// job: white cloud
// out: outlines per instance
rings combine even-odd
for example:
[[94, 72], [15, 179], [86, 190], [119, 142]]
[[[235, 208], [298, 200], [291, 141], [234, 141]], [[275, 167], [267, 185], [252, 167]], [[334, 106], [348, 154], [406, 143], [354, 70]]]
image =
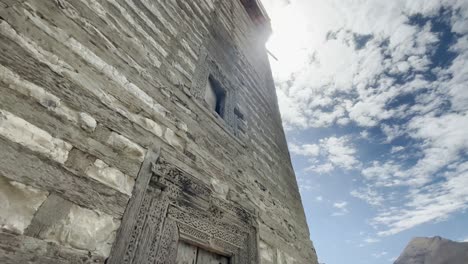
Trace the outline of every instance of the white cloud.
[[328, 154], [328, 160], [333, 164], [344, 169], [352, 169], [360, 163], [355, 157], [356, 151], [354, 147], [350, 145], [348, 138], [344, 137], [336, 138], [338, 137], [331, 137], [324, 139], [320, 140], [321, 146]]
[[292, 153], [298, 155], [306, 156], [311, 157], [315, 157], [319, 155], [320, 148], [318, 145], [314, 144], [305, 144], [301, 146], [299, 146], [295, 144], [289, 144], [289, 148]]
[[[368, 162], [361, 162], [357, 157], [357, 150], [350, 140], [351, 136], [334, 137], [326, 136], [314, 144], [305, 144], [290, 147], [293, 154], [307, 156], [310, 162], [308, 170], [318, 173], [329, 173], [338, 168], [346, 170], [360, 169], [366, 187], [358, 187], [350, 194], [382, 209], [373, 220], [383, 235], [391, 235], [423, 223], [444, 219], [455, 213], [467, 208], [467, 172], [463, 170], [468, 150], [468, 77], [468, 1], [452, 0], [396, 0], [392, 1], [370, 0], [331, 0], [327, 1], [311, 0], [297, 0], [285, 1], [263, 0], [272, 18], [274, 34], [267, 46], [280, 60], [272, 64], [283, 121], [287, 129], [299, 129], [328, 127], [347, 128], [353, 125], [364, 131], [360, 135], [362, 139], [377, 138], [373, 133], [380, 128], [385, 138], [384, 142], [389, 149], [387, 156], [379, 156]], [[459, 34], [449, 49], [455, 56], [450, 64], [434, 66], [432, 60], [443, 34], [433, 32], [434, 26], [431, 22], [420, 24], [410, 24], [410, 15], [438, 16], [441, 7], [454, 12], [446, 12], [446, 17], [452, 32]], [[397, 197], [400, 203], [389, 205], [389, 194]], [[390, 146], [397, 141], [400, 146]], [[408, 144], [400, 143], [403, 138]]]
[[319, 174], [324, 174], [329, 173], [334, 170], [334, 166], [330, 163], [323, 163], [325, 164], [313, 165], [312, 165], [306, 168], [306, 171], [310, 171], [315, 172]]
[[348, 203], [345, 201], [341, 201], [343, 202], [335, 202], [333, 205], [335, 208], [342, 209], [346, 207]]
[[289, 146], [291, 153], [307, 157], [312, 164], [305, 171], [312, 171], [321, 174], [332, 172], [337, 167], [346, 170], [358, 169], [360, 167], [360, 163], [356, 157], [356, 150], [347, 137], [332, 137], [320, 139], [318, 144], [307, 144], [299, 145], [292, 143]]
[[454, 213], [468, 208], [468, 162], [455, 165], [454, 171], [446, 172], [443, 176], [445, 180], [420, 188], [412, 189], [406, 198], [407, 200], [402, 207], [398, 207], [390, 208], [376, 216], [373, 220], [374, 224], [385, 227], [384, 231], [380, 231], [379, 235], [383, 236], [392, 235], [411, 228], [418, 225], [432, 221], [438, 221], [447, 219], [447, 217]]
[[369, 139], [370, 135], [369, 131], [365, 130], [361, 132], [360, 133], [361, 138], [365, 139]]
[[[440, 7], [456, 9], [460, 8], [460, 12], [453, 12], [452, 27], [455, 32], [465, 32], [461, 29], [467, 22], [468, 5], [462, 1], [406, 1], [402, 0], [388, 1], [373, 0], [369, 1], [343, 1], [339, 0], [321, 1], [294, 0], [289, 2], [268, 0], [264, 2], [272, 19], [274, 33], [267, 46], [280, 60], [272, 62], [283, 119], [287, 128], [297, 127], [301, 128], [329, 126], [335, 123], [345, 125], [351, 120], [363, 127], [376, 126], [382, 121], [400, 115], [407, 109], [403, 106], [394, 110], [387, 106], [398, 97], [425, 88], [441, 91], [449, 96], [456, 109], [467, 109], [468, 95], [463, 92], [467, 82], [465, 77], [468, 73], [465, 55], [460, 55], [450, 67], [440, 71], [438, 85], [432, 85], [419, 73], [428, 70], [431, 63], [429, 56], [439, 42], [439, 35], [431, 30], [433, 26], [429, 23], [422, 26], [409, 24], [409, 16], [418, 13], [425, 15], [436, 15]], [[468, 40], [464, 36], [451, 49], [461, 54], [468, 54]], [[403, 75], [415, 73], [415, 78], [405, 83], [397, 83], [395, 74]], [[365, 43], [357, 43], [357, 36], [370, 36]], [[423, 105], [419, 105], [409, 111], [419, 111]], [[452, 77], [449, 81], [445, 79], [448, 75]], [[437, 89], [442, 85], [446, 89]]]
[[403, 135], [404, 134], [404, 130], [402, 130], [399, 126], [395, 125], [391, 126], [392, 125], [382, 124], [381, 127], [382, 130], [386, 136], [386, 142], [389, 143], [391, 142], [395, 139]]
[[348, 203], [346, 201], [343, 201], [339, 202], [335, 202], [333, 205], [334, 209], [335, 208], [339, 210], [335, 212], [331, 215], [334, 216], [341, 216], [345, 215], [349, 213], [349, 210], [347, 208]]
[[401, 146], [392, 146], [391, 151], [392, 154], [399, 152], [405, 149], [405, 147]]
[[380, 239], [368, 237], [364, 239], [364, 242], [370, 244], [376, 243], [381, 241], [380, 240]]
[[[388, 1], [384, 2], [377, 0], [364, 2], [360, 1], [313, 1], [297, 0], [288, 5], [275, 3], [271, 1], [264, 1], [272, 18], [274, 33], [268, 44], [269, 49], [279, 58], [278, 62], [272, 61], [283, 118], [287, 127], [296, 126], [301, 128], [328, 126], [337, 122], [347, 124], [346, 120], [351, 120], [362, 126], [375, 126], [382, 120], [390, 118], [396, 114], [396, 110], [388, 110], [386, 106], [396, 97], [407, 91], [405, 85], [395, 85], [395, 79], [383, 73], [406, 74], [412, 71], [425, 71], [431, 63], [427, 56], [438, 40], [437, 34], [433, 33], [429, 24], [422, 27], [410, 25], [408, 15], [418, 13], [422, 10], [413, 8], [416, 6], [428, 12], [425, 14], [434, 14], [443, 3], [435, 4], [428, 10], [426, 1], [420, 1], [416, 4], [405, 1]], [[362, 48], [355, 40], [358, 35], [367, 35], [372, 36]], [[381, 45], [388, 40], [388, 46]], [[307, 9], [307, 15], [302, 11]]]
[[394, 186], [401, 185], [407, 175], [404, 171], [401, 166], [392, 161], [387, 161], [389, 162], [382, 163], [378, 161], [374, 161], [371, 166], [367, 167], [362, 170], [362, 174], [368, 181], [377, 186], [384, 186], [389, 187]]
[[323, 197], [322, 196], [318, 196], [317, 195], [316, 200], [320, 202], [323, 201]]
[[376, 258], [380, 258], [385, 256], [389, 253], [385, 251], [381, 251], [383, 252], [378, 252], [371, 255]]
[[366, 187], [368, 188], [360, 188], [356, 190], [352, 190], [350, 193], [351, 196], [355, 197], [364, 201], [373, 206], [380, 206], [383, 204], [384, 200], [383, 196], [381, 196], [378, 192], [374, 190], [369, 186]]

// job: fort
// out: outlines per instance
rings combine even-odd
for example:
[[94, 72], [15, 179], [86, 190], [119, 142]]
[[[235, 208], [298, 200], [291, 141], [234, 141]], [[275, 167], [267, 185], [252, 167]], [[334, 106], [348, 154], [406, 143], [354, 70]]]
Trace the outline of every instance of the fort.
[[265, 43], [271, 33], [270, 21], [260, 2], [255, 0], [0, 0], [0, 263], [208, 263], [317, 264], [317, 258], [310, 236], [284, 134]]

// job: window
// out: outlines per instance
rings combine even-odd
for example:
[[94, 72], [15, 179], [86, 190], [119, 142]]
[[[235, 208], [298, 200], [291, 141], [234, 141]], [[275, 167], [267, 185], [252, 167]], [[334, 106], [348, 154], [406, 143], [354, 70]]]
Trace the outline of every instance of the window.
[[226, 93], [219, 83], [210, 76], [207, 83], [205, 90], [205, 98], [204, 96], [205, 101], [208, 105], [209, 109], [215, 112], [222, 118], [224, 118], [225, 102]]

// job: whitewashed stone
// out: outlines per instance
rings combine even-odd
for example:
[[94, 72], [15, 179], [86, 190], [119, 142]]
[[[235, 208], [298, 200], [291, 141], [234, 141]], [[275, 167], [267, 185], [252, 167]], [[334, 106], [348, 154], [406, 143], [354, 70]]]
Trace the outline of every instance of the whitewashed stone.
[[107, 140], [107, 143], [120, 152], [132, 159], [141, 162], [144, 160], [145, 151], [142, 147], [135, 143], [131, 141], [127, 138], [117, 133], [113, 132], [112, 131]]
[[165, 118], [167, 111], [162, 105], [158, 103], [144, 91], [127, 79], [127, 77], [120, 72], [114, 67], [106, 62], [77, 40], [69, 35], [63, 30], [59, 28], [53, 27], [49, 24], [35, 15], [26, 11], [25, 13], [36, 26], [40, 28], [51, 36], [60, 41], [76, 54], [110, 79], [116, 82], [121, 88], [154, 112]]
[[211, 184], [213, 188], [214, 192], [215, 195], [220, 198], [225, 199], [226, 199], [227, 195], [229, 191], [229, 187], [227, 183], [223, 181], [221, 181], [215, 178], [212, 178], [211, 180]]
[[45, 232], [44, 236], [45, 240], [54, 241], [66, 246], [78, 249], [87, 250], [105, 257], [109, 255], [112, 244], [115, 239], [116, 231], [120, 225], [119, 221], [114, 220], [111, 216], [73, 205], [70, 210], [68, 215], [63, 219], [51, 227]]
[[45, 62], [50, 68], [59, 73], [62, 73], [68, 71], [73, 71], [72, 67], [64, 61], [60, 59], [57, 55], [42, 48], [35, 42], [28, 38], [24, 35], [19, 33], [5, 21], [3, 19], [0, 23], [0, 32], [5, 36], [16, 42], [20, 46], [30, 52], [30, 54], [39, 60]]
[[275, 262], [275, 252], [273, 248], [264, 242], [265, 241], [260, 240], [259, 243], [259, 247], [260, 263], [263, 264], [274, 264]]
[[23, 234], [24, 230], [28, 227], [35, 213], [47, 197], [48, 192], [31, 187], [18, 182], [12, 181], [0, 176], [0, 225], [2, 229], [6, 229], [16, 233]]
[[280, 264], [295, 264], [296, 262], [296, 260], [291, 256], [284, 252], [279, 249], [277, 251], [277, 263]]
[[88, 114], [83, 112], [81, 112], [80, 114], [79, 112], [80, 125], [83, 129], [89, 132], [93, 132], [95, 129], [97, 125], [97, 123], [95, 119]]
[[135, 181], [134, 179], [123, 173], [119, 170], [106, 164], [102, 160], [96, 159], [96, 161], [86, 169], [86, 175], [100, 182], [121, 192], [131, 196]]
[[47, 91], [41, 87], [35, 84], [30, 82], [23, 79], [16, 73], [1, 65], [0, 66], [0, 80], [6, 83], [9, 83], [8, 88], [9, 88], [26, 96], [35, 99], [38, 103], [51, 112], [57, 116], [69, 121], [78, 126], [79, 120], [79, 116], [77, 112], [64, 105], [58, 97]]
[[136, 122], [140, 124], [144, 127], [144, 128], [157, 136], [161, 138], [163, 134], [163, 128], [158, 124], [152, 120], [151, 120], [147, 118], [142, 118], [142, 122]]
[[72, 149], [72, 145], [60, 139], [52, 137], [49, 133], [18, 117], [9, 112], [0, 109], [0, 135], [8, 139], [9, 140], [22, 145], [36, 152], [38, 152], [62, 164], [67, 160], [69, 151]]
[[168, 128], [167, 128], [165, 132], [164, 139], [172, 146], [180, 150], [183, 150], [183, 144], [181, 138], [174, 133], [174, 131]]

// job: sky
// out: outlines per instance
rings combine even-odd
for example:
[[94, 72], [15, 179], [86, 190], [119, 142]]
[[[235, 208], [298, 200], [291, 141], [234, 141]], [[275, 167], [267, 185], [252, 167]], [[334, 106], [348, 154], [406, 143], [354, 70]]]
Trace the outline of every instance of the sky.
[[267, 44], [267, 48], [278, 60], [270, 58], [283, 122], [311, 234], [320, 262], [328, 264], [359, 263], [382, 264], [393, 263], [412, 237], [437, 235], [457, 241], [468, 241], [468, 0], [442, 0], [262, 0], [272, 21], [273, 34]]

